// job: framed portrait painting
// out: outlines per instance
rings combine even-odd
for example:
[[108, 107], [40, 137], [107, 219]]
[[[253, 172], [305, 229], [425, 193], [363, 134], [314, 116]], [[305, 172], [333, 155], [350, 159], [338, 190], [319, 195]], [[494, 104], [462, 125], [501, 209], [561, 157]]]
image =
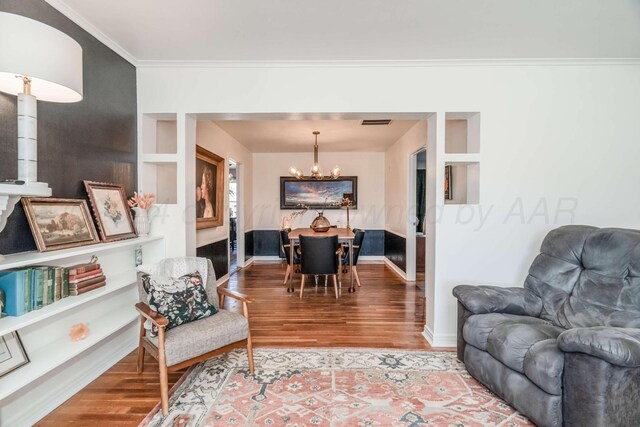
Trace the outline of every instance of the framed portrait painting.
[[224, 187], [224, 177], [225, 163], [223, 158], [197, 145], [196, 148], [196, 163], [195, 170], [196, 186], [195, 190], [196, 194], [196, 228], [199, 229], [215, 227], [223, 225]]
[[29, 361], [28, 357], [23, 347], [17, 332], [13, 330], [13, 332], [0, 337], [0, 377], [1, 377], [18, 368], [28, 363]]
[[135, 230], [125, 191], [123, 186], [115, 184], [87, 181], [84, 181], [84, 183], [98, 227], [102, 241], [109, 242], [124, 239], [133, 238], [137, 236]]
[[22, 202], [37, 248], [41, 252], [99, 243], [99, 239], [92, 219], [85, 201], [80, 199], [39, 198], [24, 197]]
[[321, 180], [313, 179], [299, 179], [291, 177], [280, 177], [280, 209], [299, 209], [301, 205], [305, 206], [312, 209], [341, 209], [346, 193], [351, 202], [350, 209], [357, 209], [357, 176], [347, 176], [336, 179], [325, 179]]

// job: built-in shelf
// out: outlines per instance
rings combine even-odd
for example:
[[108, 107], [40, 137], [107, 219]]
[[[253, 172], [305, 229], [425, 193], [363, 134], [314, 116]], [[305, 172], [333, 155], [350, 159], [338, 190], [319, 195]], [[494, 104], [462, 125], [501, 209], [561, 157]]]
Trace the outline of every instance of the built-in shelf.
[[142, 161], [145, 163], [161, 164], [166, 163], [177, 163], [177, 154], [142, 154]]
[[140, 237], [108, 243], [103, 243], [48, 252], [30, 252], [8, 255], [6, 255], [4, 260], [0, 261], [0, 271], [32, 265], [38, 265], [84, 255], [90, 256], [102, 252], [121, 248], [132, 247], [164, 239], [164, 236], [150, 236], [146, 237]]
[[[47, 197], [51, 196], [52, 192], [47, 183], [35, 182], [31, 182], [20, 185], [4, 183], [0, 183], [0, 231], [2, 231], [6, 225], [7, 219], [13, 211], [16, 203], [20, 201], [21, 197]], [[0, 254], [0, 260], [3, 258]]]
[[465, 164], [478, 163], [480, 160], [480, 153], [448, 153], [444, 155], [444, 159], [447, 164], [452, 163]]
[[103, 287], [99, 288], [78, 296], [70, 296], [48, 305], [38, 310], [32, 311], [21, 316], [13, 317], [13, 316], [0, 319], [0, 336], [12, 332], [70, 310], [88, 302], [92, 301], [131, 285], [135, 284], [135, 270], [129, 270], [107, 278], [107, 284]]
[[0, 389], [0, 400], [4, 399], [22, 388], [39, 379], [44, 375], [68, 361], [138, 319], [132, 305], [118, 310], [107, 316], [93, 320], [89, 324], [90, 332], [85, 340], [74, 342], [68, 338], [57, 341], [55, 345], [48, 346], [29, 354], [30, 362], [22, 367], [2, 377]]

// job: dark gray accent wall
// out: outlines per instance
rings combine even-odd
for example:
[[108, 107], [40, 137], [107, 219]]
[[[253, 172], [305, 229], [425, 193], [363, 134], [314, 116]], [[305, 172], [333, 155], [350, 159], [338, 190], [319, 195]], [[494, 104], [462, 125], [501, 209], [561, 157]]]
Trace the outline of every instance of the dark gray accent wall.
[[[82, 180], [91, 180], [123, 184], [130, 195], [137, 187], [136, 120], [136, 68], [42, 0], [1, 0], [0, 11], [18, 14], [37, 20], [60, 30], [76, 40], [83, 48], [83, 63], [84, 97], [82, 101], [70, 104], [38, 102], [38, 180], [49, 184], [53, 192], [53, 197], [86, 198]], [[17, 179], [17, 97], [0, 93], [0, 179]], [[0, 237], [0, 253], [4, 254], [35, 250], [36, 248], [21, 205], [18, 204]]]
[[398, 235], [387, 230], [384, 230], [384, 256], [387, 258], [403, 271], [406, 271], [406, 238]]
[[208, 258], [212, 261], [215, 273], [216, 273], [216, 278], [220, 278], [228, 273], [228, 238], [220, 241], [208, 244], [197, 248], [196, 251], [196, 256]]
[[254, 233], [253, 231], [249, 231], [245, 233], [245, 261], [249, 260], [250, 258], [254, 256]]

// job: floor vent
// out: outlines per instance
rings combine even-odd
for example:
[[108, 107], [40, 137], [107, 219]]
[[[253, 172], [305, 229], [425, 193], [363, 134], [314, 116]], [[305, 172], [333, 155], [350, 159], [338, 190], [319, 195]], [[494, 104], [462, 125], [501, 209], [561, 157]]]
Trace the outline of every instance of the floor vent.
[[361, 124], [361, 125], [365, 126], [370, 125], [388, 125], [393, 121], [390, 119], [373, 119], [371, 120], [363, 120]]

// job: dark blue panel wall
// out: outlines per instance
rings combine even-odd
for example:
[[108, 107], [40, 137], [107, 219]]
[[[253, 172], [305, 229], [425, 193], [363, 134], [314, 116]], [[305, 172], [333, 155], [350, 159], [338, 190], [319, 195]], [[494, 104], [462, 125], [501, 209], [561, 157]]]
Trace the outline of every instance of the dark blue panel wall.
[[199, 247], [196, 250], [196, 256], [208, 258], [212, 261], [217, 278], [220, 278], [228, 273], [228, 239], [223, 240]]
[[385, 229], [384, 246], [384, 256], [386, 257], [403, 271], [406, 271], [406, 239], [403, 237], [386, 230]]
[[[136, 175], [136, 68], [42, 0], [1, 0], [0, 11], [22, 15], [59, 29], [77, 41], [83, 49], [84, 99], [77, 103], [66, 104], [62, 103], [38, 102], [38, 180], [49, 183], [54, 197], [71, 198], [86, 198], [82, 179], [123, 184], [128, 194], [137, 189]], [[0, 92], [0, 180], [17, 178], [17, 98]], [[0, 253], [4, 254], [27, 251], [36, 249], [22, 206], [18, 204], [0, 237]]]
[[249, 259], [254, 256], [254, 231], [250, 231], [245, 233], [245, 261]]

